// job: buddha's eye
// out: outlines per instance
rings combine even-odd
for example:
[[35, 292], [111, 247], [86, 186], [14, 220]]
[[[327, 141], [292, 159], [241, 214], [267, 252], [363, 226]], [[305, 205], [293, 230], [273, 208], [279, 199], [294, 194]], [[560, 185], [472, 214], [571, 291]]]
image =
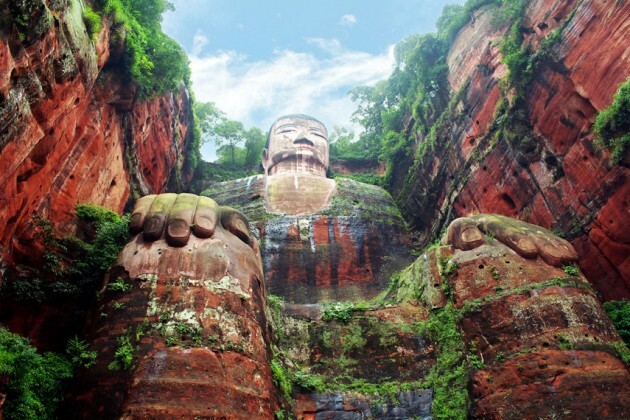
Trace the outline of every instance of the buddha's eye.
[[279, 132], [279, 134], [290, 133], [295, 131], [294, 129], [288, 128], [289, 129], [284, 129]]
[[312, 134], [325, 140], [326, 140], [326, 137], [322, 134], [317, 132], [313, 132], [310, 134]]

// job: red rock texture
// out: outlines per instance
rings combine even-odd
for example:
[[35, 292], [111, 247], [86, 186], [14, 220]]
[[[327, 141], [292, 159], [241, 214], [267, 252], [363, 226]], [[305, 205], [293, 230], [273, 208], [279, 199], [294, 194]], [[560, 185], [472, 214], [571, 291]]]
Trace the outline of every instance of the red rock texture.
[[220, 204], [235, 207], [244, 213], [260, 233], [261, 249], [266, 279], [270, 292], [284, 297], [290, 303], [315, 303], [325, 301], [363, 300], [374, 297], [385, 288], [392, 273], [403, 268], [411, 262], [411, 240], [390, 196], [380, 188], [346, 179], [342, 179], [329, 205], [320, 211], [302, 216], [281, 215], [268, 213], [264, 203], [265, 189], [262, 175], [218, 184], [204, 193], [213, 198]]
[[74, 210], [76, 203], [94, 203], [121, 213], [132, 189], [139, 193], [162, 192], [175, 169], [181, 166], [190, 112], [189, 98], [186, 89], [144, 102], [134, 102], [135, 86], [123, 83], [115, 74], [120, 52], [110, 45], [109, 29], [104, 24], [95, 45], [89, 40], [82, 24], [75, 24], [78, 4], [51, 11], [42, 4], [52, 21], [40, 38], [32, 39], [28, 36], [22, 40], [16, 27], [5, 27], [0, 42], [0, 181], [3, 187], [0, 197], [0, 257], [6, 262], [30, 258], [33, 253], [28, 223], [33, 214], [37, 213], [49, 219], [64, 233], [72, 233]]
[[540, 350], [515, 357], [502, 364], [478, 371], [473, 377], [472, 394], [475, 401], [470, 417], [489, 419], [512, 418], [532, 419], [547, 418], [627, 418], [630, 405], [630, 386], [627, 368], [619, 359], [604, 351], [574, 351]]
[[344, 160], [331, 161], [330, 168], [335, 174], [346, 174], [369, 173], [373, 174], [384, 175], [386, 171], [386, 167], [384, 163], [376, 161], [372, 162]]
[[[272, 418], [278, 404], [270, 368], [270, 332], [265, 313], [266, 298], [259, 252], [219, 226], [210, 239], [191, 238], [186, 246], [179, 248], [169, 247], [164, 239], [147, 244], [139, 234], [126, 246], [110, 274], [109, 283], [115, 282], [119, 275], [134, 287], [128, 292], [116, 292], [106, 288], [89, 335], [93, 346], [99, 353], [96, 366], [80, 374], [66, 401], [65, 412], [73, 418], [166, 418], [220, 417], [229, 418]], [[108, 365], [115, 360], [115, 351], [120, 348], [120, 337], [128, 337], [134, 349], [133, 364], [128, 370], [114, 369]]]
[[[628, 190], [627, 158], [617, 166], [608, 160], [608, 152], [596, 150], [591, 127], [597, 113], [609, 105], [618, 87], [630, 74], [627, 34], [630, 29], [630, 4], [625, 2], [536, 0], [528, 5], [521, 27], [526, 43], [535, 51], [546, 36], [569, 20], [549, 59], [543, 63], [526, 90], [520, 113], [506, 125], [510, 133], [500, 132], [491, 124], [494, 112], [501, 98], [497, 83], [507, 72], [496, 41], [508, 31], [484, 24], [489, 18], [487, 8], [477, 12], [475, 22], [464, 27], [456, 39], [448, 56], [449, 80], [454, 91], [467, 88], [459, 110], [441, 129], [435, 152], [427, 154], [408, 186], [410, 193], [399, 197], [403, 213], [426, 242], [443, 229], [450, 218], [478, 213], [498, 213], [514, 217], [564, 233], [577, 249], [581, 268], [605, 299], [630, 298], [630, 256]], [[441, 158], [436, 167], [435, 155]]]
[[539, 259], [524, 259], [496, 240], [491, 244], [468, 251], [455, 250], [451, 260], [457, 263], [457, 270], [447, 279], [452, 287], [455, 306], [463, 311], [459, 324], [464, 340], [485, 364], [484, 368], [474, 371], [472, 378], [471, 396], [473, 404], [470, 414], [472, 418], [539, 418], [543, 417], [584, 418], [626, 417], [630, 406], [630, 375], [616, 349], [621, 339], [602, 308], [600, 302], [587, 280], [581, 275], [568, 277], [562, 269], [551, 267]]

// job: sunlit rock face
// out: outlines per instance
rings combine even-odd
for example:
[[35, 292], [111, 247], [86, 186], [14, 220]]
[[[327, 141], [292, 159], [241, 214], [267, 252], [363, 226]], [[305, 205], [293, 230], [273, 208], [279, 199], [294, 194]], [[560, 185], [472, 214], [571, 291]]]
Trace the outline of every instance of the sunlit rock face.
[[89, 37], [83, 24], [81, 2], [53, 2], [33, 1], [33, 12], [29, 17], [29, 29], [21, 36], [5, 10], [10, 2], [3, 2], [2, 30], [0, 40], [0, 180], [3, 189], [0, 200], [0, 259], [9, 263], [22, 259], [29, 264], [35, 245], [28, 225], [34, 212], [52, 221], [61, 232], [72, 233], [75, 204], [87, 202], [100, 205], [121, 213], [132, 192], [146, 194], [164, 191], [176, 167], [181, 167], [191, 113], [190, 100], [186, 89], [142, 102], [134, 100], [136, 88], [123, 80], [117, 67], [122, 59], [122, 46], [112, 39], [109, 26], [104, 24], [94, 43]]
[[[142, 230], [125, 247], [110, 272], [88, 335], [99, 355], [96, 365], [80, 375], [66, 403], [66, 413], [73, 418], [211, 418], [216, 416], [228, 418], [272, 418], [278, 406], [270, 368], [270, 331], [266, 316], [266, 294], [258, 244], [251, 239], [241, 216], [230, 209], [217, 207], [211, 199], [187, 194], [163, 194], [144, 198], [136, 205], [132, 225], [134, 231]], [[133, 354], [127, 366], [118, 354], [125, 349]]]
[[447, 57], [448, 77], [453, 92], [461, 92], [461, 101], [452, 108], [465, 110], [449, 117], [438, 131], [435, 153], [427, 153], [411, 178], [403, 196], [399, 196], [408, 173], [408, 166], [402, 164], [394, 168], [394, 195], [401, 203], [401, 210], [414, 229], [425, 235], [427, 242], [445, 227], [451, 215], [462, 216], [478, 213], [493, 212], [519, 218], [565, 234], [580, 255], [579, 266], [607, 300], [630, 296], [630, 241], [628, 224], [630, 185], [627, 153], [618, 166], [610, 162], [608, 152], [597, 149], [592, 127], [596, 114], [610, 105], [618, 86], [629, 77], [630, 61], [627, 38], [630, 2], [536, 0], [528, 3], [520, 27], [525, 46], [535, 55], [554, 32], [564, 27], [548, 58], [539, 66], [526, 90], [517, 115], [511, 119], [506, 131], [497, 130], [495, 111], [502, 100], [499, 81], [509, 73], [498, 46], [511, 28], [493, 25], [493, 8], [486, 8], [476, 12], [474, 21], [464, 26], [456, 38]]
[[387, 285], [390, 275], [410, 263], [411, 242], [400, 214], [388, 193], [381, 188], [347, 179], [332, 180], [325, 177], [329, 162], [326, 128], [322, 123], [311, 117], [302, 115], [280, 117], [270, 128], [269, 141], [263, 155], [265, 175], [220, 183], [204, 193], [216, 199], [218, 203], [236, 207], [248, 217], [260, 233], [262, 257], [269, 290], [295, 303], [312, 303], [335, 300], [358, 300], [374, 297]]

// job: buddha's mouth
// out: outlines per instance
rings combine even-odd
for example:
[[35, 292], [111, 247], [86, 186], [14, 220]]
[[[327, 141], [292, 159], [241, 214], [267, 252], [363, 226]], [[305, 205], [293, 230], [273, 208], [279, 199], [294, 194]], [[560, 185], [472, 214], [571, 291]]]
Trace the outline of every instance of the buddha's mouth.
[[293, 142], [293, 144], [301, 148], [302, 147], [312, 148], [314, 147], [314, 143], [307, 139], [298, 139]]

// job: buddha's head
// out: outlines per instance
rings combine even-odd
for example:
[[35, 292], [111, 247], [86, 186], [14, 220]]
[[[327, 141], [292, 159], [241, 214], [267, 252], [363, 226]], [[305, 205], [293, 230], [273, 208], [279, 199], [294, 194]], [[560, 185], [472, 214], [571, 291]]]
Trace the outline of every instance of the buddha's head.
[[270, 128], [266, 147], [263, 153], [263, 166], [269, 175], [280, 173], [309, 173], [321, 176], [325, 176], [329, 163], [328, 136], [326, 128], [321, 122], [312, 117], [301, 114], [281, 116]]

